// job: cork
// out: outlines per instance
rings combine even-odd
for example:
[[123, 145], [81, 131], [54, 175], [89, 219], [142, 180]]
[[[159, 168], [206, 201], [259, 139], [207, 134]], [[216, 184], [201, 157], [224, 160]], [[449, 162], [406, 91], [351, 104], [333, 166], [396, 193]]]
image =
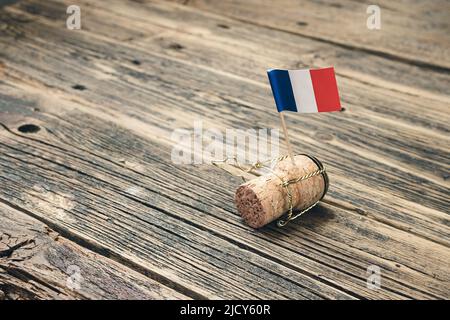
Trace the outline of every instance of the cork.
[[[314, 172], [323, 167], [319, 160], [313, 157], [305, 155], [298, 155], [294, 157], [294, 164], [289, 158], [279, 161], [270, 173], [266, 174], [240, 185], [236, 191], [235, 198], [236, 207], [245, 222], [250, 226], [254, 228], [259, 228], [279, 218], [284, 214], [289, 211], [289, 201], [286, 188], [282, 186], [281, 178], [285, 181], [298, 178]], [[325, 195], [328, 185], [328, 179], [325, 172], [324, 173], [314, 176], [302, 181], [289, 185], [289, 189], [292, 195], [292, 202], [294, 210], [301, 210], [306, 208], [317, 202]]]

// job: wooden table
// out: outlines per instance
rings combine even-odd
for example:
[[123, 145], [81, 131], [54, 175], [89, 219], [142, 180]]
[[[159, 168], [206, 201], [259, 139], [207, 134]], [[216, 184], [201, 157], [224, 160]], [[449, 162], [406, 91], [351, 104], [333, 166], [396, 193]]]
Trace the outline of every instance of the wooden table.
[[[68, 30], [66, 26], [68, 0], [7, 1], [0, 10], [0, 299], [127, 298], [131, 299], [232, 298], [265, 299], [431, 299], [450, 298], [449, 142], [450, 34], [449, 1], [397, 2], [381, 0], [381, 30], [369, 30], [366, 26], [368, 4], [352, 1], [206, 1], [76, 1], [81, 9], [81, 30]], [[344, 112], [318, 115], [289, 114], [287, 118], [294, 151], [314, 154], [326, 165], [332, 185], [322, 204], [282, 229], [272, 225], [256, 231], [243, 224], [233, 204], [234, 192], [241, 180], [211, 165], [178, 165], [171, 163], [172, 131], [177, 128], [192, 129], [195, 120], [202, 120], [204, 126], [219, 128], [279, 128], [279, 123], [265, 70], [271, 67], [296, 69], [335, 66]], [[368, 280], [372, 266], [380, 268], [381, 287], [373, 289]]]

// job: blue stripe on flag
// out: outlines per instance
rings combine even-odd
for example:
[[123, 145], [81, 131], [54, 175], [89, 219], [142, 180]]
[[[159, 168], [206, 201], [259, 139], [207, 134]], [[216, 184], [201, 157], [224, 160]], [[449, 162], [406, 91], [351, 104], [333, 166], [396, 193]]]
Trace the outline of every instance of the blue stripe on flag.
[[269, 70], [268, 75], [278, 112], [285, 111], [291, 111], [298, 112], [296, 105], [292, 87], [288, 71], [286, 70]]

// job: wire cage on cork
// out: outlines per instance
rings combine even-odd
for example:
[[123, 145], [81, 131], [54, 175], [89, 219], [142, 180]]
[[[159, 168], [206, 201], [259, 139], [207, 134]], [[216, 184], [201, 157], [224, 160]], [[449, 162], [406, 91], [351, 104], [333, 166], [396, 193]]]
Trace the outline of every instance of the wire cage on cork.
[[[264, 162], [258, 162], [247, 169], [242, 168], [234, 158], [235, 166], [244, 172], [255, 173], [259, 169], [265, 169], [267, 173], [241, 184], [237, 189], [235, 195], [235, 203], [238, 211], [245, 222], [253, 228], [259, 228], [277, 219], [280, 227], [285, 226], [288, 222], [297, 218], [311, 209], [324, 197], [328, 189], [329, 181], [326, 171], [323, 165], [316, 157], [305, 154], [298, 154], [292, 159], [286, 156]], [[230, 159], [226, 159], [220, 162], [225, 162]], [[271, 162], [272, 166], [266, 164]]]

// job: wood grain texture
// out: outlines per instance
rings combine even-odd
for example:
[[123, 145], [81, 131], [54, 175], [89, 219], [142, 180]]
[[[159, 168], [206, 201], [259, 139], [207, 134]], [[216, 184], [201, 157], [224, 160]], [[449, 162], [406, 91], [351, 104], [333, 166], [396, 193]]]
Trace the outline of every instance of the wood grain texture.
[[[194, 212], [204, 215], [203, 208], [195, 209], [195, 195], [187, 196], [188, 203], [180, 203], [175, 191], [181, 191], [180, 184], [168, 185], [160, 175], [168, 175], [169, 171], [161, 172], [155, 160], [145, 168], [151, 168], [152, 174], [138, 175], [131, 170], [121, 171], [121, 165], [108, 162], [108, 156], [92, 158], [84, 151], [72, 159], [71, 153], [84, 148], [78, 143], [72, 146], [76, 140], [67, 140], [72, 129], [68, 129], [64, 145], [58, 143], [45, 156], [38, 140], [34, 146], [14, 146], [9, 142], [11, 149], [5, 153], [16, 159], [19, 172], [27, 177], [22, 181], [27, 184], [14, 187], [7, 163], [2, 161], [2, 183], [8, 186], [3, 196], [10, 200], [19, 197], [23, 200], [20, 205], [30, 209], [46, 221], [55, 221], [75, 234], [109, 251], [108, 255], [119, 255], [159, 277], [178, 283], [190, 291], [194, 297], [214, 297], [214, 295], [226, 297], [271, 297], [280, 296], [298, 298], [345, 298], [350, 296], [324, 284], [315, 282], [310, 277], [277, 264], [220, 237], [200, 224], [193, 224], [188, 217]], [[108, 128], [111, 124], [104, 125], [95, 121], [93, 125], [107, 131], [108, 145], [118, 138]], [[32, 150], [39, 151], [33, 157], [33, 170], [24, 170], [31, 163], [25, 159]], [[120, 140], [119, 144], [133, 141], [137, 137], [129, 136], [125, 141]], [[31, 187], [29, 195], [19, 193]], [[92, 162], [97, 163], [95, 170], [91, 172]], [[60, 133], [63, 124], [57, 124]], [[58, 202], [67, 203], [63, 208]], [[158, 189], [167, 184], [164, 191]], [[237, 276], [244, 273], [246, 279]], [[141, 183], [142, 179], [153, 181]], [[309, 290], [304, 289], [303, 285], [308, 285]], [[165, 198], [174, 196], [173, 201]], [[319, 292], [310, 291], [313, 287]], [[119, 136], [126, 137], [122, 131]], [[67, 151], [61, 153], [61, 147]], [[48, 129], [52, 124], [45, 124]], [[22, 166], [21, 161], [28, 162]], [[148, 150], [156, 150], [154, 146]]]
[[[402, 240], [402, 234], [378, 224], [377, 230], [371, 237], [367, 231], [361, 233], [358, 229], [366, 230], [360, 214], [344, 215], [337, 220], [335, 214], [330, 215], [334, 210], [330, 211], [322, 207], [318, 214], [313, 215], [312, 234], [305, 228], [304, 220], [299, 230], [292, 227], [285, 231], [273, 230], [267, 233], [253, 234], [244, 228], [235, 213], [232, 204], [227, 198], [232, 198], [232, 191], [238, 180], [234, 179], [227, 184], [223, 186], [223, 190], [216, 190], [210, 187], [218, 181], [228, 181], [227, 175], [222, 175], [211, 181], [211, 169], [199, 167], [194, 176], [189, 168], [178, 168], [161, 161], [169, 156], [168, 151], [149, 143], [147, 139], [143, 140], [136, 136], [127, 137], [126, 132], [110, 124], [103, 126], [94, 119], [90, 122], [86, 116], [81, 117], [71, 113], [64, 119], [73, 119], [74, 123], [67, 129], [63, 129], [66, 121], [56, 120], [44, 122], [45, 128], [51, 132], [58, 135], [59, 139], [51, 139], [45, 132], [41, 132], [45, 137], [41, 143], [45, 141], [54, 143], [62, 138], [63, 144], [51, 149], [51, 160], [57, 160], [58, 165], [34, 159], [33, 162], [43, 168], [54, 170], [62, 165], [67, 165], [69, 153], [60, 151], [57, 157], [54, 149], [66, 149], [75, 143], [74, 152], [82, 152], [82, 156], [77, 156], [74, 163], [70, 165], [69, 172], [75, 170], [75, 181], [80, 181], [81, 185], [77, 187], [72, 182], [66, 194], [76, 194], [76, 207], [80, 206], [84, 208], [96, 198], [94, 194], [88, 197], [94, 197], [91, 201], [81, 196], [85, 189], [95, 193], [101, 190], [104, 198], [105, 190], [102, 181], [106, 178], [105, 173], [114, 174], [118, 167], [125, 167], [126, 173], [118, 175], [122, 177], [127, 177], [128, 182], [120, 182], [117, 177], [107, 180], [119, 185], [117, 187], [125, 191], [126, 198], [119, 200], [117, 190], [113, 193], [115, 199], [121, 203], [125, 210], [131, 210], [139, 215], [141, 209], [144, 216], [149, 214], [148, 209], [143, 208], [138, 210], [135, 203], [137, 200], [139, 208], [144, 204], [160, 210], [164, 210], [164, 214], [156, 212], [160, 217], [156, 220], [163, 219], [168, 210], [174, 213], [173, 217], [181, 219], [198, 228], [207, 228], [208, 232], [213, 232], [229, 241], [246, 243], [244, 248], [252, 247], [258, 253], [271, 257], [275, 255], [278, 261], [302, 272], [307, 272], [321, 277], [322, 281], [332, 281], [336, 285], [344, 283], [362, 296], [369, 297], [401, 297], [389, 291], [400, 285], [396, 282], [400, 279], [410, 279], [416, 287], [420, 278], [427, 282], [428, 290], [445, 292], [445, 269], [432, 277], [424, 276], [409, 268], [417, 268], [417, 263], [407, 255], [396, 257], [399, 253], [404, 252], [406, 241], [411, 241], [410, 236]], [[373, 292], [366, 289], [364, 279], [366, 264], [371, 264], [370, 262], [383, 265], [387, 274], [392, 274], [395, 280], [392, 284], [392, 288], [387, 287], [385, 296], [381, 291]], [[349, 238], [340, 241], [346, 244], [343, 249], [335, 250], [343, 246], [336, 240], [332, 240], [327, 250], [334, 252], [332, 256], [339, 254], [335, 259], [325, 253], [321, 247], [327, 242], [321, 243], [317, 248], [317, 231], [328, 215], [334, 226], [339, 229], [339, 233]], [[430, 256], [426, 253], [433, 245], [429, 243], [420, 241], [418, 245], [417, 238], [411, 246], [415, 250], [423, 246], [422, 254], [427, 254], [431, 260], [427, 260], [427, 264], [420, 267], [421, 272], [434, 272], [443, 266], [434, 256]], [[138, 252], [135, 247], [131, 256], [132, 261], [138, 261], [134, 255], [144, 255], [145, 266], [149, 264], [148, 250], [155, 246], [155, 241], [141, 239], [149, 230], [147, 226], [144, 230], [139, 229], [134, 236], [140, 239], [132, 242], [148, 243], [144, 252]], [[28, 210], [38, 211], [44, 218], [49, 215], [42, 209], [48, 206], [54, 206], [53, 196], [45, 196], [43, 205], [39, 200], [36, 208], [36, 200], [28, 204], [19, 199], [21, 205], [27, 205]], [[125, 218], [122, 213], [119, 220], [111, 216], [110, 199], [103, 205], [108, 207], [98, 213], [108, 222], [115, 224]], [[18, 186], [16, 192], [9, 191], [11, 200], [21, 197], [16, 193], [33, 187], [35, 182], [39, 184], [42, 178], [31, 178], [28, 174], [26, 181], [30, 181], [29, 186]], [[364, 259], [360, 262], [348, 261], [354, 246], [359, 249], [354, 252], [367, 251], [367, 245], [374, 254], [363, 258], [359, 254], [357, 260]], [[46, 182], [46, 189], [58, 191], [65, 190], [57, 178], [47, 177]], [[26, 143], [17, 148], [27, 153], [32, 151], [35, 156], [48, 151], [46, 147], [33, 151], [37, 147]], [[69, 221], [72, 228], [79, 232], [86, 233], [85, 227], [79, 227], [78, 218], [74, 221], [62, 214], [62, 221]], [[100, 153], [100, 158], [95, 155], [95, 159], [83, 165], [79, 159], [89, 159], [88, 153], [90, 149]], [[75, 119], [84, 120], [80, 121], [88, 126], [89, 131], [81, 130], [74, 130], [75, 126], [79, 126], [79, 121]], [[385, 260], [376, 258], [388, 248], [392, 255]], [[325, 227], [328, 237], [336, 238], [329, 222]], [[163, 159], [156, 161], [159, 166], [165, 164], [166, 169], [157, 170], [158, 167], [152, 159], [159, 154]], [[129, 249], [115, 245], [112, 250], [129, 254]], [[95, 175], [96, 179], [81, 180], [82, 172], [89, 172], [89, 176]], [[186, 187], [186, 181], [191, 181], [192, 186], [186, 189], [180, 188], [179, 184], [183, 183]], [[327, 265], [331, 259], [340, 266], [336, 269]], [[423, 296], [415, 288], [410, 294], [416, 297]], [[387, 241], [384, 248], [378, 248], [380, 239]], [[94, 237], [98, 241], [99, 234], [88, 233], [88, 238]], [[305, 248], [305, 242], [311, 241], [313, 249]], [[102, 158], [117, 163], [113, 166], [104, 160], [99, 162]], [[96, 170], [92, 172], [92, 166], [88, 163], [96, 162]], [[104, 225], [105, 223], [90, 219], [91, 223]], [[19, 125], [11, 120], [10, 127], [14, 128]], [[108, 235], [102, 242], [110, 243], [111, 239]], [[223, 242], [212, 241], [220, 246], [223, 251]], [[404, 285], [400, 283], [401, 291], [406, 294]], [[169, 225], [177, 225], [176, 221], [171, 219]], [[228, 288], [229, 291], [221, 293], [229, 295], [234, 293]], [[173, 182], [168, 185], [166, 181], [169, 176]], [[50, 211], [57, 215], [59, 211], [57, 208]], [[438, 245], [435, 250], [445, 253]], [[7, 185], [12, 187], [12, 182], [4, 181]], [[86, 183], [93, 184], [94, 188], [87, 187]], [[191, 248], [186, 248], [182, 251], [192, 252]], [[98, 200], [95, 200], [95, 207], [99, 208]], [[50, 104], [43, 102], [39, 108]], [[182, 229], [177, 229], [179, 234], [183, 235]], [[309, 234], [308, 240], [304, 240], [305, 234]], [[43, 117], [42, 111], [35, 116]], [[63, 167], [61, 172], [66, 172], [68, 168]], [[299, 293], [297, 288], [290, 294]], [[25, 173], [25, 168], [20, 167], [20, 171]], [[351, 268], [352, 273], [348, 274], [347, 268]], [[33, 104], [22, 101], [22, 105]], [[135, 158], [130, 158], [129, 154], [135, 154]], [[295, 241], [301, 241], [301, 245], [295, 244]], [[188, 239], [192, 237], [187, 234], [184, 238]], [[42, 136], [32, 136], [33, 140]], [[344, 224], [343, 218], [350, 220]], [[341, 225], [349, 225], [346, 230]], [[91, 211], [88, 206], [84, 212]], [[51, 173], [42, 173], [46, 177]], [[393, 259], [397, 263], [392, 263], [389, 259]], [[385, 283], [391, 283], [386, 277]], [[337, 258], [344, 253], [344, 258]], [[31, 171], [37, 174], [36, 168]], [[125, 244], [130, 241], [124, 238]], [[292, 256], [293, 249], [297, 254]], [[399, 240], [391, 240], [392, 236]], [[316, 259], [320, 259], [321, 263], [317, 263]], [[57, 106], [63, 106], [61, 101]], [[338, 210], [340, 216], [344, 213]], [[430, 287], [430, 281], [435, 283]], [[149, 221], [153, 221], [152, 214]], [[174, 268], [169, 261], [170, 268]], [[134, 219], [128, 216], [127, 220]], [[208, 280], [214, 282], [218, 279]], [[12, 153], [17, 155], [17, 150]], [[175, 178], [179, 175], [183, 175], [179, 178]], [[243, 229], [246, 234], [242, 235]], [[84, 132], [85, 136], [79, 134]], [[445, 256], [440, 258], [446, 260]], [[130, 195], [132, 199], [127, 199]], [[221, 223], [224, 219], [226, 223]], [[347, 245], [351, 243], [351, 248]], [[438, 277], [436, 281], [432, 279]], [[208, 216], [212, 213], [213, 217]], [[127, 145], [127, 148], [121, 147]], [[211, 274], [212, 270], [208, 268]], [[78, 133], [73, 136], [74, 132]], [[223, 191], [224, 195], [220, 196]], [[324, 210], [323, 214], [319, 213]], [[97, 179], [101, 179], [99, 183]], [[297, 239], [301, 236], [301, 240]]]
[[[382, 207], [392, 192], [400, 193], [410, 201], [415, 200], [410, 190], [416, 190], [416, 195], [422, 194], [416, 182], [426, 183], [429, 178], [438, 182], [437, 187], [441, 189], [440, 194], [444, 195], [446, 191], [444, 187], [439, 187], [445, 180], [447, 170], [445, 149], [448, 139], [444, 136], [435, 137], [431, 132], [428, 139], [424, 139], [422, 130], [416, 132], [412, 126], [418, 119], [407, 119], [412, 116], [417, 117], [429, 118], [431, 111], [425, 115], [421, 112], [412, 115], [403, 111], [399, 106], [403, 102], [403, 109], [411, 109], [410, 99], [406, 95], [392, 102], [392, 95], [384, 99], [381, 90], [375, 99], [383, 99], [378, 114], [372, 121], [367, 115], [367, 109], [375, 98], [371, 97], [365, 106], [355, 101], [354, 108], [350, 105], [345, 117], [330, 115], [330, 120], [312, 116], [308, 118], [292, 118], [295, 142], [300, 150], [312, 150], [316, 152], [326, 152], [322, 159], [342, 157], [342, 149], [348, 149], [348, 157], [335, 169], [340, 171], [345, 180], [350, 171], [355, 171], [355, 154], [364, 155], [367, 159], [362, 159], [356, 178], [364, 185], [367, 178], [375, 178], [373, 182], [377, 186], [381, 181], [388, 190], [386, 197], [379, 203]], [[145, 115], [145, 123], [151, 121], [160, 133], [154, 138], [161, 139], [169, 136], [173, 127], [190, 127], [195, 119], [196, 110], [201, 110], [213, 126], [222, 127], [214, 119], [227, 117], [231, 126], [237, 124], [247, 126], [248, 109], [258, 109], [252, 112], [252, 118], [262, 126], [274, 127], [278, 125], [276, 117], [268, 118], [267, 114], [261, 106], [271, 104], [271, 96], [252, 85], [242, 81], [239, 86], [249, 92], [256, 90], [259, 94], [267, 96], [263, 99], [247, 95], [245, 104], [239, 99], [229, 97], [229, 93], [233, 88], [237, 79], [222, 78], [217, 84], [215, 73], [209, 71], [210, 78], [204, 81], [204, 75], [194, 78], [196, 66], [185, 65], [174, 60], [166, 60], [157, 74], [164, 74], [164, 65], [173, 64], [173, 68], [190, 76], [183, 80], [176, 73], [174, 77], [166, 75], [165, 83], [178, 84], [179, 88], [191, 88], [200, 93], [207, 80], [213, 93], [191, 95], [188, 89], [180, 89], [179, 95], [189, 96], [190, 101], [163, 103], [167, 106], [156, 111], [152, 110], [152, 114], [159, 114], [151, 120]], [[83, 79], [89, 89], [110, 91], [113, 85], [116, 92], [125, 92], [139, 88], [141, 97], [146, 101], [161, 104], [161, 93], [168, 89], [157, 79], [152, 83], [160, 89], [149, 93], [147, 84], [139, 87], [139, 81], [152, 82], [151, 76], [160, 61], [159, 57], [151, 57], [146, 53], [145, 64], [139, 67], [139, 71], [126, 65], [119, 68], [117, 72], [132, 72], [132, 78], [126, 80], [131, 83], [108, 83], [103, 90], [96, 79]], [[98, 104], [106, 103], [111, 107], [121, 109], [121, 105], [130, 105], [130, 99], [120, 101], [121, 97], [117, 97], [108, 101], [101, 94], [96, 97]], [[316, 137], [324, 136], [323, 132], [336, 132], [333, 136], [325, 134], [327, 141], [320, 141], [334, 146], [335, 151], [331, 156], [327, 150], [316, 150]], [[395, 103], [398, 113], [383, 127], [378, 124], [389, 113], [391, 103]], [[397, 178], [409, 180], [405, 189], [398, 187], [389, 182], [391, 174], [395, 174]], [[439, 202], [435, 197], [428, 197], [427, 205], [444, 209], [446, 201], [443, 196]], [[137, 56], [138, 50], [129, 50], [115, 61], [126, 60], [131, 55]], [[220, 105], [233, 110], [233, 115], [225, 116], [216, 106]], [[43, 75], [39, 73], [38, 77], [47, 77], [46, 81], [53, 81], [54, 76], [46, 74], [54, 72], [50, 66]], [[445, 123], [445, 112], [438, 112], [435, 117], [442, 120], [443, 133], [447, 131]], [[95, 61], [86, 65], [85, 72], [98, 70]], [[352, 129], [355, 124], [371, 121], [355, 133]], [[347, 126], [341, 130], [334, 125], [335, 121], [347, 122]], [[149, 109], [149, 104], [144, 104], [140, 101], [135, 101], [137, 108]], [[127, 112], [135, 118], [142, 117], [142, 112], [138, 115], [131, 107]], [[68, 76], [65, 81], [73, 81], [73, 76], [83, 73], [72, 69], [70, 80]], [[173, 118], [173, 111], [178, 104], [181, 117]], [[353, 109], [360, 108], [364, 115], [353, 116]], [[420, 107], [430, 106], [433, 101], [426, 99]], [[167, 91], [166, 99], [173, 100], [178, 98]], [[406, 126], [401, 126], [398, 116], [405, 118]], [[364, 90], [368, 87], [357, 87], [354, 95]], [[164, 125], [159, 119], [167, 121], [165, 132], [160, 128]], [[203, 106], [207, 102], [217, 108], [213, 109]], [[348, 187], [353, 189], [354, 181], [352, 176]], [[442, 102], [437, 101], [435, 107], [442, 109]], [[437, 236], [434, 240], [441, 241], [446, 237]], [[372, 168], [378, 164], [378, 169], [374, 173]], [[347, 117], [352, 117], [354, 121], [347, 121]], [[370, 138], [379, 135], [380, 140]], [[91, 97], [97, 92], [88, 92]], [[64, 43], [64, 38], [58, 38], [60, 42]], [[429, 157], [437, 157], [433, 162]], [[66, 54], [59, 51], [56, 55]], [[392, 127], [394, 120], [397, 128]], [[391, 205], [397, 205], [398, 199]], [[24, 66], [25, 70], [33, 68]], [[405, 127], [412, 129], [406, 132]], [[380, 174], [385, 177], [379, 180]], [[434, 176], [437, 169], [438, 175]]]
[[377, 2], [381, 13], [381, 30], [371, 30], [367, 28], [366, 22], [369, 15], [365, 12], [372, 3], [347, 0], [342, 1], [297, 1], [283, 0], [275, 2], [268, 0], [252, 0], [248, 1], [230, 0], [223, 1], [205, 0], [180, 1], [191, 6], [259, 25], [296, 34], [303, 35], [318, 40], [349, 48], [358, 51], [365, 51], [375, 55], [386, 56], [390, 58], [431, 68], [439, 69], [448, 72], [450, 67], [449, 52], [450, 42], [447, 33], [450, 27], [446, 14], [450, 9], [450, 4], [446, 0], [427, 2], [414, 1], [394, 2], [385, 0]]
[[[441, 70], [405, 63], [298, 35], [222, 17], [177, 4], [160, 2], [143, 3], [111, 1], [107, 7], [81, 0], [87, 7], [83, 30], [74, 32], [61, 27], [67, 2], [22, 1], [0, 12], [3, 24], [0, 45], [0, 124], [0, 181], [6, 188], [0, 190], [0, 198], [31, 213], [38, 219], [80, 244], [89, 243], [97, 252], [140, 272], [193, 298], [448, 298], [449, 224], [448, 211], [448, 87], [450, 76]], [[278, 127], [278, 123], [264, 70], [273, 65], [284, 67], [323, 66], [339, 62], [338, 77], [346, 112], [325, 116], [287, 117], [295, 149], [314, 154], [326, 164], [332, 183], [324, 204], [283, 230], [271, 226], [257, 233], [243, 225], [233, 205], [233, 193], [240, 181], [211, 166], [175, 166], [170, 161], [172, 128], [191, 128], [195, 120], [202, 119], [206, 126], [218, 128]], [[379, 290], [369, 290], [366, 285], [366, 269], [373, 263], [383, 269], [383, 287]], [[41, 131], [26, 134], [16, 129], [27, 123], [38, 125]], [[128, 21], [126, 28], [113, 33], [114, 21]], [[359, 58], [364, 64], [352, 63]]]
[[[186, 299], [187, 297], [156, 282], [124, 266], [82, 247], [63, 237], [44, 224], [26, 214], [11, 207], [2, 202], [0, 206], [0, 292], [4, 299]], [[79, 271], [80, 277], [70, 279], [74, 271]]]

